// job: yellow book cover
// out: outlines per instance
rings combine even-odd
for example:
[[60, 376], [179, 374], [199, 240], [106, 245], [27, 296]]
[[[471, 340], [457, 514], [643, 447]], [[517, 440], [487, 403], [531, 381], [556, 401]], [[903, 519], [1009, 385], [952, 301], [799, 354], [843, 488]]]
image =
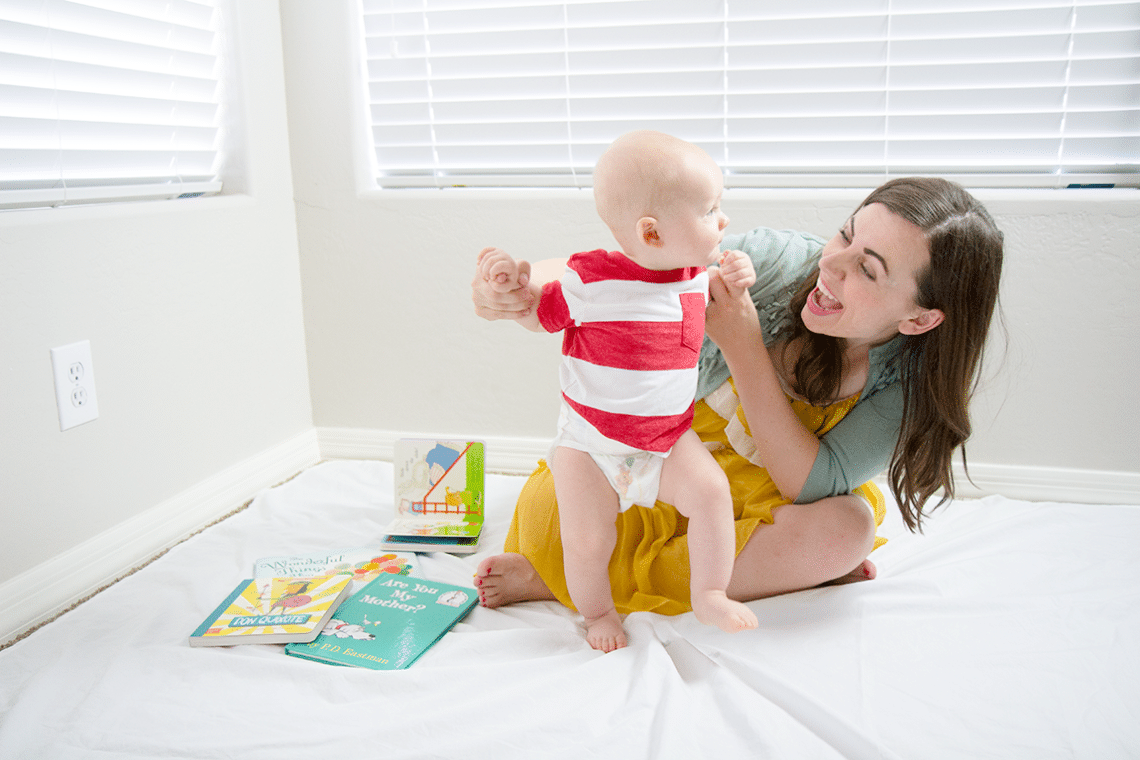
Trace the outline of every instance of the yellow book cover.
[[351, 577], [334, 574], [312, 577], [266, 577], [243, 580], [191, 635], [189, 639], [190, 646], [224, 646], [249, 643], [274, 643], [307, 642], [317, 637], [327, 621], [350, 592]]

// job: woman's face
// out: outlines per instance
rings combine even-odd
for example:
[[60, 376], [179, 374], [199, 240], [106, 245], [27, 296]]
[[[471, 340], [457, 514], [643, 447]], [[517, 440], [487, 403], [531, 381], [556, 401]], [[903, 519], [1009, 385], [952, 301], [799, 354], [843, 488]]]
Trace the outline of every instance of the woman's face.
[[930, 264], [929, 248], [922, 230], [879, 204], [870, 204], [857, 211], [823, 249], [817, 286], [809, 295], [801, 314], [806, 327], [813, 332], [846, 339], [849, 347], [886, 343], [898, 333], [919, 334], [937, 326], [943, 319], [942, 311], [919, 308], [915, 301], [918, 275]]

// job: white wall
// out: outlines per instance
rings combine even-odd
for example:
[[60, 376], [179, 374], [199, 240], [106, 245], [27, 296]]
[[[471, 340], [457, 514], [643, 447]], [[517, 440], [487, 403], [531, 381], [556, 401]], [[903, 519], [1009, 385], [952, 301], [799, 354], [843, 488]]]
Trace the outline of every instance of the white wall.
[[[244, 461], [310, 430], [312, 425], [301, 311], [299, 271], [285, 113], [278, 10], [275, 0], [241, 0], [233, 33], [241, 53], [242, 86], [233, 93], [245, 121], [245, 167], [226, 179], [247, 194], [205, 199], [0, 213], [0, 587], [10, 579], [134, 519]], [[99, 419], [62, 433], [58, 426], [49, 349], [84, 339], [91, 341], [99, 411]]]
[[[586, 191], [414, 191], [359, 194], [355, 191], [363, 131], [352, 115], [362, 109], [351, 82], [354, 61], [350, 13], [298, 0], [283, 0], [283, 29], [307, 338], [315, 422], [319, 429], [463, 433], [488, 437], [549, 437], [556, 414], [556, 338], [530, 334], [512, 325], [486, 323], [473, 316], [468, 289], [476, 252], [493, 243], [527, 259], [564, 255], [610, 242]], [[994, 351], [990, 369], [1000, 372], [985, 385], [974, 407], [976, 434], [969, 448], [972, 473], [993, 485], [1021, 480], [1066, 479], [1091, 500], [1113, 499], [1121, 485], [1135, 495], [1140, 479], [1140, 407], [1132, 403], [1140, 362], [1136, 336], [1140, 320], [1133, 302], [1140, 283], [1140, 192], [1086, 191], [979, 191], [1006, 233], [1008, 244], [1002, 298], [1011, 341], [1007, 351]], [[734, 232], [762, 224], [831, 235], [866, 191], [728, 192], [724, 204]], [[1091, 493], [1107, 480], [1109, 493]]]

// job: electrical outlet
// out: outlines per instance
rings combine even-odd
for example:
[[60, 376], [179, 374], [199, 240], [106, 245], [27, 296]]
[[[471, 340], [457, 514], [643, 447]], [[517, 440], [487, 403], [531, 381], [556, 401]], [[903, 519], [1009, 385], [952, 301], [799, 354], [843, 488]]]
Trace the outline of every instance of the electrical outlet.
[[50, 349], [51, 354], [60, 427], [61, 432], [98, 418], [98, 408], [95, 390], [90, 341], [85, 341]]

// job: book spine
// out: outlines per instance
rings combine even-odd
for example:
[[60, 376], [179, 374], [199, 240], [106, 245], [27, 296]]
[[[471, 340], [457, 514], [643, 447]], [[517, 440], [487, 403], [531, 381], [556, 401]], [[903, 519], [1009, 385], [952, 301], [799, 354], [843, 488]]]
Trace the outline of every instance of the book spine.
[[230, 594], [202, 623], [191, 635], [191, 639], [200, 637], [205, 634], [213, 624], [240, 595], [245, 588], [254, 580], [252, 579], [246, 579], [237, 585], [237, 586]]

